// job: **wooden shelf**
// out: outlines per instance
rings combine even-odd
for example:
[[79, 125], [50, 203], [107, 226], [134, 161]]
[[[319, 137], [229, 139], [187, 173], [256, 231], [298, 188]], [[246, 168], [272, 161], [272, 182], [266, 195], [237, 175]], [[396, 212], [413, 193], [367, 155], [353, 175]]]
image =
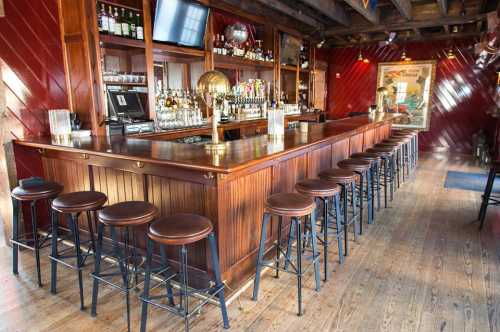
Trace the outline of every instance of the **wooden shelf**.
[[241, 57], [229, 56], [214, 54], [214, 67], [219, 68], [238, 70], [253, 70], [257, 71], [268, 70], [273, 70], [274, 66], [274, 62], [262, 61], [246, 59]]
[[281, 65], [281, 70], [294, 71], [294, 72], [297, 71], [297, 66], [285, 65]]
[[140, 48], [144, 49], [146, 47], [144, 41], [142, 40], [133, 39], [122, 37], [111, 35], [104, 34], [100, 34], [100, 39], [101, 47], [107, 48], [122, 49]]
[[156, 54], [172, 57], [184, 58], [187, 59], [191, 58], [195, 58], [199, 59], [205, 56], [205, 51], [203, 50], [193, 48], [174, 45], [165, 44], [161, 43], [153, 42], [153, 53]]
[[138, 83], [126, 82], [115, 82], [105, 81], [102, 83], [107, 85], [122, 86], [132, 86], [143, 87], [147, 86], [147, 83], [145, 82]]

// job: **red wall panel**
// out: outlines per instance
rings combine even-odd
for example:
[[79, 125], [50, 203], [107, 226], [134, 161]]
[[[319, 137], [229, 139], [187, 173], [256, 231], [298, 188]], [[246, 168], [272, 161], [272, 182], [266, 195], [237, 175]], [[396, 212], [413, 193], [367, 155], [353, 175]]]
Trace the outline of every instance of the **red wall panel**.
[[[452, 60], [445, 57], [447, 41], [439, 41], [410, 43], [406, 45], [406, 55], [414, 60], [437, 60], [436, 78], [432, 100], [431, 130], [420, 134], [420, 148], [426, 150], [441, 150], [470, 153], [472, 145], [472, 135], [482, 128], [492, 131], [496, 122], [485, 113], [487, 109], [495, 106], [494, 102], [496, 78], [496, 72], [491, 68], [481, 71], [474, 69], [475, 58], [473, 54], [474, 39], [456, 40], [453, 47], [457, 58]], [[357, 61], [359, 48], [342, 48], [330, 50], [329, 61], [328, 110], [330, 119], [343, 117], [352, 112], [367, 112], [368, 106], [375, 103], [377, 68], [379, 62], [399, 61], [402, 53], [402, 47], [380, 47], [376, 44], [361, 49], [363, 54], [371, 63]]]

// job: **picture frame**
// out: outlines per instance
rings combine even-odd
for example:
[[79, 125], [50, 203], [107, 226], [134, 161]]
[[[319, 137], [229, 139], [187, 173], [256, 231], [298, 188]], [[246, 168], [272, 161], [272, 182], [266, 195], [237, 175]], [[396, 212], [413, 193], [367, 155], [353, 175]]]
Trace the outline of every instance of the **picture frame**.
[[425, 61], [414, 61], [384, 62], [378, 64], [377, 85], [377, 89], [384, 86], [387, 90], [387, 94], [380, 98], [378, 98], [379, 102], [378, 109], [384, 112], [393, 113], [402, 113], [408, 115], [397, 119], [393, 123], [393, 128], [403, 128], [416, 129], [424, 131], [428, 131], [430, 127], [432, 99], [434, 88], [437, 61], [433, 60], [427, 60]]

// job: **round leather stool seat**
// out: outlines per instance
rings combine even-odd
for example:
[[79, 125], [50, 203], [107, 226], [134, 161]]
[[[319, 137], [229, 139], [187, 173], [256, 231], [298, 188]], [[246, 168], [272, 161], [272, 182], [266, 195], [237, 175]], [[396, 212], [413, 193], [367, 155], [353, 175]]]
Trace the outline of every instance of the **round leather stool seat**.
[[297, 217], [308, 215], [315, 209], [316, 205], [313, 198], [296, 193], [279, 193], [271, 196], [267, 199], [266, 204], [266, 211], [270, 213], [275, 215]]
[[393, 144], [397, 144], [397, 146], [400, 146], [404, 144], [404, 139], [396, 138], [388, 138], [381, 142], [381, 144], [391, 143]]
[[20, 201], [30, 201], [42, 199], [50, 199], [55, 197], [63, 190], [63, 186], [57, 183], [53, 182], [45, 182], [45, 183], [38, 185], [29, 186], [24, 188], [20, 186], [14, 188], [11, 193], [12, 197]]
[[364, 172], [369, 170], [371, 166], [371, 162], [366, 160], [355, 158], [350, 158], [339, 162], [338, 165], [341, 168], [359, 172]]
[[365, 160], [372, 162], [372, 163], [380, 160], [383, 154], [375, 152], [362, 152], [360, 153], [356, 153], [351, 155], [351, 158], [353, 158]]
[[149, 237], [156, 242], [168, 245], [184, 245], [196, 242], [208, 236], [213, 231], [213, 226], [210, 220], [202, 216], [194, 214], [182, 213], [157, 220], [150, 225], [148, 232]]
[[406, 133], [393, 133], [390, 138], [406, 138], [410, 139], [414, 137], [414, 134]]
[[332, 182], [319, 179], [307, 179], [296, 183], [295, 188], [299, 193], [307, 196], [316, 197], [331, 197], [339, 193], [341, 189], [340, 186]]
[[147, 202], [141, 201], [127, 201], [111, 205], [98, 212], [98, 220], [108, 226], [136, 226], [150, 222], [159, 215], [159, 211], [155, 206]]
[[385, 141], [394, 142], [403, 143], [401, 144], [407, 143], [411, 141], [411, 137], [398, 137], [392, 136]]
[[76, 213], [84, 211], [94, 211], [102, 207], [107, 200], [106, 195], [100, 192], [94, 191], [82, 191], [78, 192], [75, 192], [64, 194], [56, 198], [52, 203], [52, 208], [57, 211], [61, 213]]
[[337, 168], [333, 168], [321, 172], [319, 173], [319, 177], [324, 180], [340, 184], [348, 184], [353, 182], [357, 180], [358, 175], [352, 171], [350, 170]]
[[390, 142], [383, 142], [375, 145], [373, 146], [376, 148], [382, 147], [383, 148], [390, 148], [394, 151], [398, 149], [400, 145], [401, 144]]
[[376, 153], [382, 156], [383, 157], [389, 157], [393, 154], [394, 150], [392, 147], [375, 147], [365, 150], [366, 153]]

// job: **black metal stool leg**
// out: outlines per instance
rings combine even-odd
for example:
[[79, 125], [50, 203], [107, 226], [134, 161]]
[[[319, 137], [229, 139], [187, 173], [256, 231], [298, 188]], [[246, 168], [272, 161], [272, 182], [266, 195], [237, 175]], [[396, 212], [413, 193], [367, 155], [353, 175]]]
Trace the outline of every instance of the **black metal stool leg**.
[[390, 201], [392, 202], [394, 197], [395, 181], [395, 176], [396, 172], [395, 167], [396, 169], [396, 153], [394, 153], [391, 159], [390, 168]]
[[276, 268], [275, 274], [275, 278], [279, 278], [280, 259], [281, 241], [281, 237], [282, 229], [281, 231], [282, 225], [282, 218], [280, 215], [278, 218], [277, 238], [276, 253], [276, 260], [275, 264]]
[[[117, 238], [116, 229], [114, 226], [110, 226], [111, 237], [112, 241], [112, 245], [115, 257], [118, 261], [119, 266], [122, 277], [124, 287], [125, 291], [126, 300], [127, 320], [127, 324], [129, 332], [130, 330], [130, 304], [129, 295], [128, 272], [128, 268], [124, 262], [122, 256], [120, 252], [119, 243]], [[125, 228], [125, 245], [128, 246], [128, 228]], [[127, 257], [125, 253], [125, 260]]]
[[[348, 187], [347, 189], [348, 184], [342, 184], [344, 200], [343, 203], [344, 210], [343, 208], [344, 215], [343, 216], [344, 236], [344, 241], [345, 251], [344, 255], [347, 256], [349, 252], [348, 239]], [[354, 209], [354, 205], [353, 203], [353, 207]]]
[[361, 220], [359, 216], [360, 214], [357, 210], [357, 205], [356, 203], [358, 199], [357, 194], [356, 186], [354, 180], [351, 185], [352, 195], [353, 204], [352, 205], [352, 213], [354, 240], [358, 241], [359, 236], [361, 233]]
[[52, 216], [51, 225], [52, 229], [51, 248], [51, 258], [55, 258], [51, 260], [51, 293], [56, 295], [57, 289], [57, 261], [54, 259], [58, 259], [58, 239], [59, 215], [56, 211], [52, 211]]
[[146, 267], [144, 283], [144, 288], [142, 298], [141, 322], [140, 331], [145, 332], [146, 328], [148, 308], [149, 294], [150, 287], [151, 271], [151, 264], [153, 248], [154, 244], [152, 240], [148, 238], [147, 241]]
[[80, 310], [84, 311], [85, 307], [84, 304], [83, 281], [83, 275], [82, 271], [83, 261], [81, 250], [80, 241], [78, 221], [77, 218], [79, 217], [72, 214], [69, 214], [70, 223], [74, 237], [76, 254], [77, 258], [77, 264], [78, 278], [80, 297]]
[[[328, 198], [320, 198], [323, 202], [323, 227], [322, 225], [323, 231], [323, 243], [324, 265], [324, 281], [327, 281], [328, 277], [328, 245], [329, 247], [328, 236], [329, 224], [328, 220], [329, 216], [329, 205]], [[311, 226], [314, 227], [314, 225]]]
[[37, 224], [37, 212], [36, 205], [37, 201], [35, 200], [31, 202], [31, 214], [32, 224], [33, 242], [34, 240], [33, 246], [35, 253], [37, 275], [38, 287], [42, 287], [41, 275], [40, 258], [40, 252], [38, 235]]
[[359, 221], [360, 219], [359, 226], [359, 234], [362, 235], [363, 227], [363, 217], [364, 206], [363, 208], [364, 202], [364, 176], [363, 172], [359, 172], [360, 181], [359, 202], [360, 202], [359, 205], [360, 212], [359, 213]]
[[219, 263], [216, 241], [214, 233], [210, 233], [208, 237], [211, 253], [213, 271], [214, 271], [216, 286], [220, 291], [218, 292], [218, 296], [221, 309], [222, 316], [223, 318], [224, 328], [227, 329], [230, 327], [229, 322], [226, 305], [224, 293], [224, 285], [222, 282]]
[[388, 159], [384, 159], [383, 164], [384, 162], [383, 168], [384, 166], [384, 207], [387, 208], [388, 206], [388, 185], [387, 181], [388, 175], [388, 165], [389, 161]]
[[[166, 251], [165, 245], [160, 245], [160, 253], [162, 261], [163, 267], [162, 266], [163, 269], [167, 270], [169, 266]], [[171, 283], [171, 279], [167, 278], [166, 286], [167, 292], [167, 296], [170, 305], [174, 305], [173, 289], [172, 288]]]
[[310, 216], [309, 216], [305, 218], [310, 220], [309, 221], [311, 226], [311, 240], [312, 244], [313, 262], [315, 277], [316, 291], [319, 292], [321, 283], [320, 280], [320, 267], [318, 247], [317, 241], [316, 220], [316, 210], [317, 209], [313, 210]]
[[252, 299], [255, 301], [257, 300], [258, 296], [260, 281], [261, 272], [262, 268], [264, 253], [265, 249], [266, 233], [267, 226], [271, 218], [271, 217], [268, 213], [264, 213], [262, 224], [261, 232], [261, 236], [258, 255], [256, 267], [256, 273], [254, 281], [254, 286]]
[[486, 213], [490, 198], [493, 187], [496, 174], [495, 170], [492, 167], [489, 172], [487, 183], [485, 190], [483, 195], [482, 202], [479, 214], [478, 219], [480, 223], [479, 229], [481, 230], [483, 228], [485, 219], [486, 217]]
[[297, 283], [298, 305], [298, 316], [302, 316], [302, 249], [301, 251], [302, 245], [302, 227], [300, 218], [292, 218], [296, 224], [297, 252]]
[[[100, 277], [100, 266], [102, 257], [102, 246], [104, 229], [105, 225], [99, 222], [98, 229], [98, 235], [95, 254], [95, 267], [94, 274], [96, 277]], [[97, 315], [97, 304], [98, 294], [99, 282], [98, 278], [94, 278], [93, 283], [92, 303], [91, 312], [91, 316], [94, 317]]]
[[343, 265], [344, 259], [343, 249], [342, 238], [342, 227], [341, 223], [340, 204], [340, 194], [338, 194], [334, 196], [333, 200], [334, 200], [336, 224], [336, 231], [338, 246], [339, 263]]
[[285, 255], [286, 258], [284, 264], [284, 269], [287, 270], [288, 270], [288, 266], [289, 267], [293, 241], [295, 240], [295, 225], [292, 221], [290, 224], [288, 239], [287, 243], [286, 256]]
[[87, 217], [87, 221], [89, 229], [89, 234], [92, 247], [92, 252], [95, 253], [96, 251], [96, 246], [94, 232], [94, 226], [93, 228], [94, 223], [92, 218], [91, 217], [91, 212], [89, 211], [86, 212]]
[[189, 331], [189, 322], [188, 318], [189, 308], [188, 283], [187, 266], [187, 249], [185, 245], [182, 245], [180, 251], [180, 255], [181, 267], [180, 265], [182, 283], [181, 288], [181, 294], [180, 299], [181, 307], [183, 310], [184, 318], [185, 332]]
[[19, 205], [21, 204], [17, 199], [13, 198], [12, 197], [13, 209], [13, 233], [12, 238], [14, 242], [12, 242], [12, 248], [13, 264], [12, 268], [13, 274], [17, 275], [18, 273], [18, 258], [19, 246], [17, 243], [19, 240]]

